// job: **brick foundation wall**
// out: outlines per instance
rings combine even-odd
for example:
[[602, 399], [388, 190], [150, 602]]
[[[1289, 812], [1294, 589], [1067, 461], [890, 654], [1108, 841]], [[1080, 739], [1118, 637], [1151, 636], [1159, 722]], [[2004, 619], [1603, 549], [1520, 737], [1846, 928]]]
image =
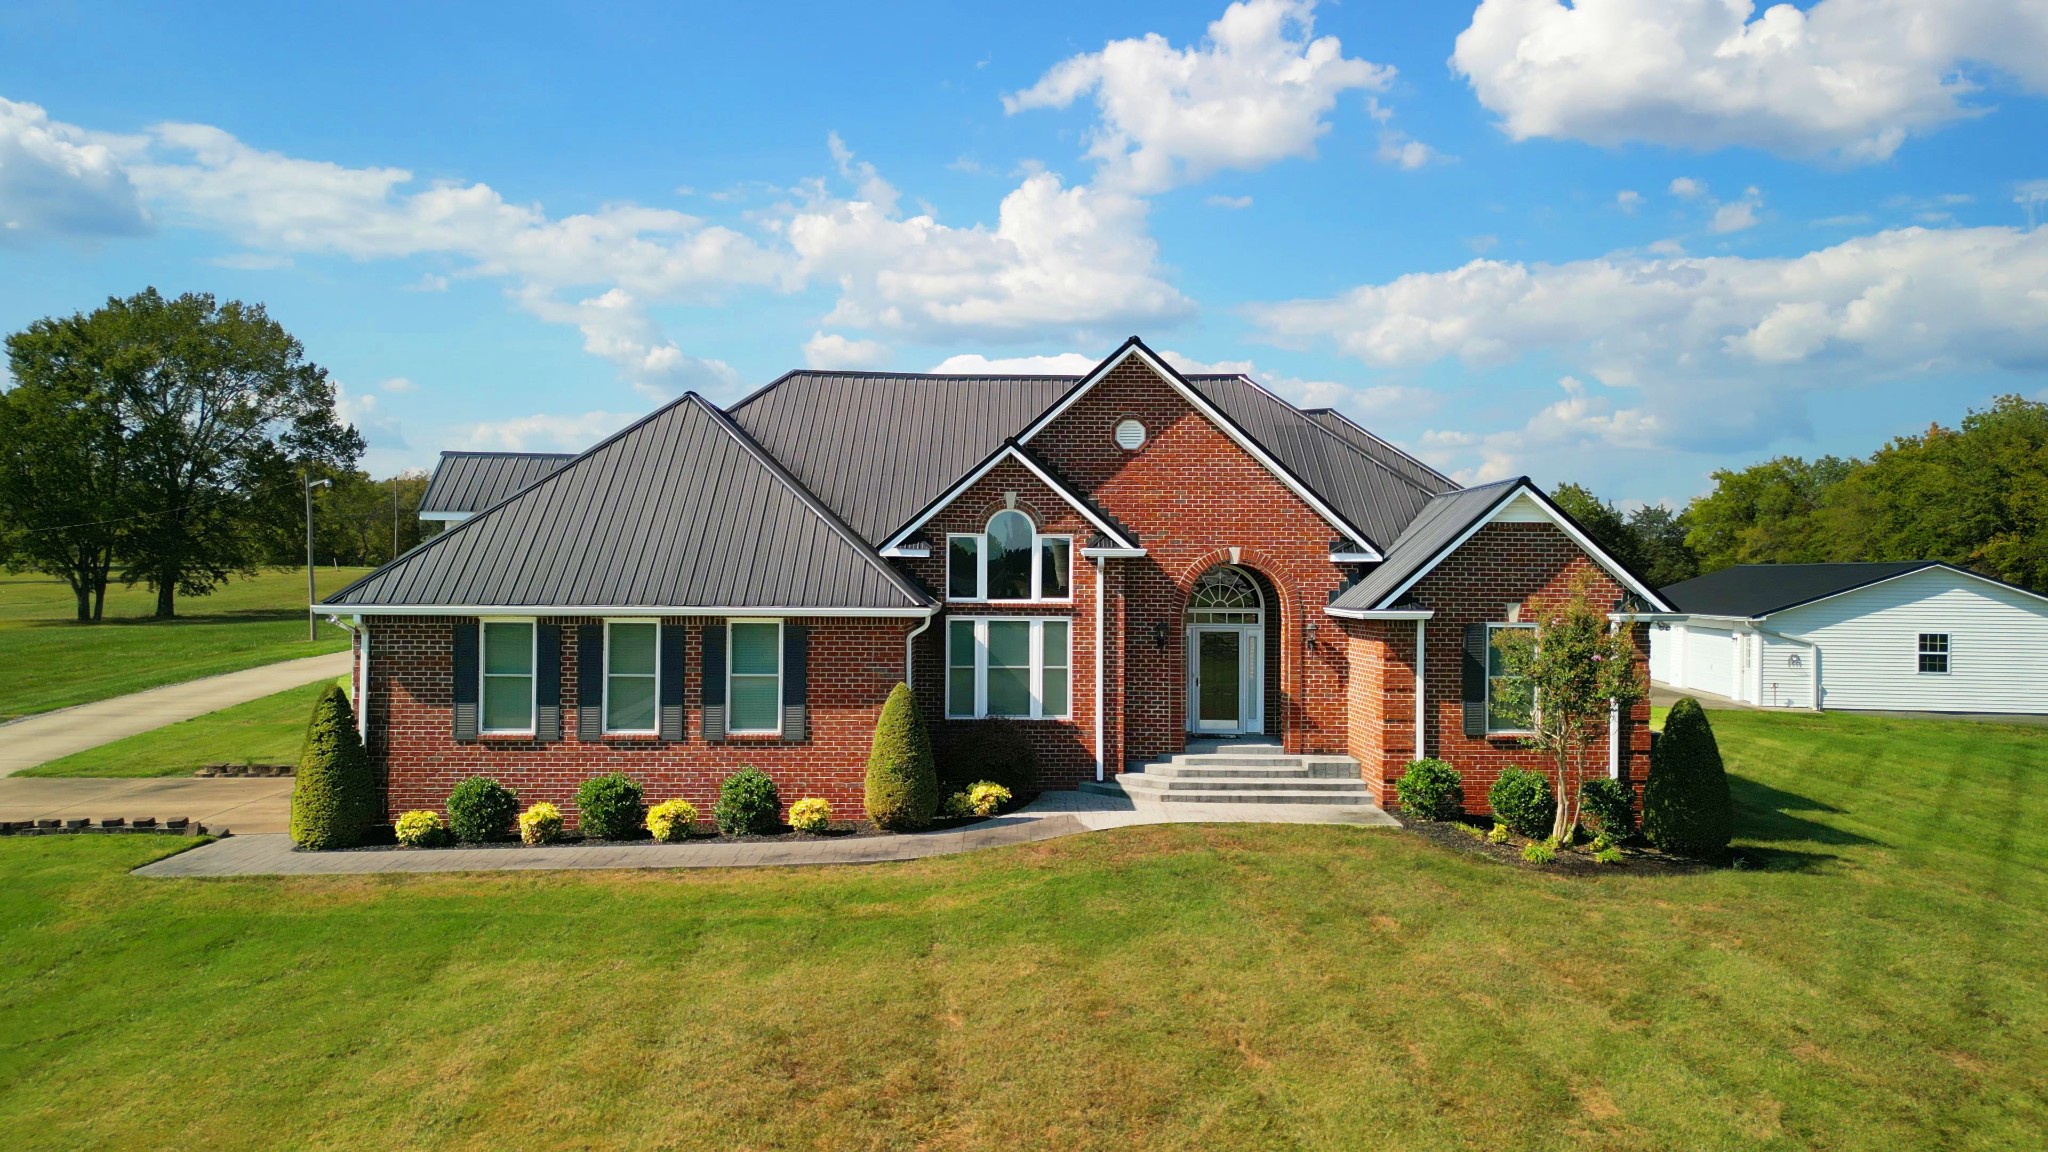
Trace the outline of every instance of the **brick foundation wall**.
[[701, 635], [703, 627], [723, 627], [720, 618], [692, 618], [686, 621], [686, 740], [667, 744], [648, 737], [608, 737], [591, 744], [578, 739], [578, 625], [594, 621], [587, 617], [561, 618], [563, 741], [544, 743], [518, 737], [457, 741], [452, 737], [452, 627], [457, 617], [372, 617], [366, 624], [370, 636], [369, 749], [386, 782], [390, 814], [418, 807], [442, 810], [451, 787], [470, 775], [488, 775], [518, 791], [522, 806], [544, 800], [556, 804], [573, 823], [576, 786], [593, 775], [619, 770], [642, 783], [650, 803], [679, 797], [690, 801], [707, 820], [721, 780], [742, 765], [752, 765], [774, 778], [785, 806], [805, 796], [823, 796], [839, 818], [863, 818], [863, 778], [875, 723], [889, 690], [904, 677], [905, 637], [917, 620], [816, 618], [800, 620], [809, 630], [808, 702], [810, 737], [800, 743], [741, 737], [709, 744], [702, 737]]

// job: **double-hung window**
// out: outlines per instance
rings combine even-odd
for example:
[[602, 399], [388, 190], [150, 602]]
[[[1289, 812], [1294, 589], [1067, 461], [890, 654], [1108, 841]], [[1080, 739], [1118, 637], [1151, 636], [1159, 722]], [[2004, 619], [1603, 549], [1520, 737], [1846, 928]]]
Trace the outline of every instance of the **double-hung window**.
[[604, 730], [609, 733], [654, 734], [657, 730], [656, 707], [659, 655], [659, 624], [654, 621], [614, 621], [606, 623], [604, 701]]
[[481, 629], [481, 731], [485, 734], [529, 734], [534, 731], [535, 675], [535, 629], [532, 621], [506, 621], [484, 620]]
[[1500, 640], [1503, 634], [1518, 629], [1533, 631], [1535, 626], [1530, 624], [1488, 624], [1486, 703], [1487, 729], [1489, 734], [1523, 733], [1534, 729], [1534, 687], [1525, 677], [1511, 674], [1507, 668]]
[[950, 534], [947, 543], [948, 570], [947, 585], [949, 599], [976, 601], [1070, 601], [1072, 537], [1063, 535], [1039, 535], [1029, 516], [1013, 508], [996, 512], [982, 534]]
[[782, 622], [772, 621], [733, 621], [728, 624], [728, 682], [726, 731], [731, 735], [777, 735], [781, 734]]
[[1918, 672], [1924, 674], [1947, 674], [1950, 670], [1950, 634], [1918, 634]]
[[1060, 719], [1069, 716], [1071, 681], [1071, 624], [1066, 618], [953, 618], [948, 621], [947, 716], [957, 719], [996, 716], [1023, 719]]

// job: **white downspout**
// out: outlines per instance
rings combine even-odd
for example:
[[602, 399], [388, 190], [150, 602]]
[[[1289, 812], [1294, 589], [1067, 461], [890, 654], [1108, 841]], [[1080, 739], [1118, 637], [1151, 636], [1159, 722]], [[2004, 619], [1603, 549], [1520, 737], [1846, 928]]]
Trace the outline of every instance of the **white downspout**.
[[[1621, 758], [1619, 745], [1620, 729], [1620, 713], [1618, 700], [1610, 699], [1610, 707], [1607, 738], [1608, 746], [1608, 768], [1609, 778], [1618, 780], [1620, 775]], [[1617, 621], [1610, 621], [1610, 634], [1619, 630], [1621, 624]]]
[[1096, 763], [1096, 782], [1102, 782], [1105, 778], [1106, 756], [1104, 714], [1104, 613], [1107, 558], [1098, 556], [1096, 562], [1094, 625], [1094, 724]]
[[1427, 759], [1427, 745], [1425, 724], [1426, 710], [1426, 620], [1418, 618], [1415, 622], [1414, 713], [1415, 735], [1415, 760]]
[[928, 629], [936, 617], [936, 613], [923, 618], [922, 622], [906, 636], [905, 678], [903, 683], [914, 690], [914, 642], [917, 637]]

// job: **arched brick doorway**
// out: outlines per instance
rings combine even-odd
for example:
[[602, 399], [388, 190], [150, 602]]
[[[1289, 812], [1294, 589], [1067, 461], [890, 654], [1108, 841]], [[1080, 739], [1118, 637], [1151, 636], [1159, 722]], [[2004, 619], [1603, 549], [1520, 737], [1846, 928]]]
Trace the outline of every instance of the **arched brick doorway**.
[[1242, 563], [1220, 563], [1204, 571], [1190, 586], [1183, 616], [1184, 688], [1184, 726], [1187, 739], [1282, 736], [1285, 722], [1281, 675], [1282, 629], [1285, 617], [1277, 591], [1267, 577]]

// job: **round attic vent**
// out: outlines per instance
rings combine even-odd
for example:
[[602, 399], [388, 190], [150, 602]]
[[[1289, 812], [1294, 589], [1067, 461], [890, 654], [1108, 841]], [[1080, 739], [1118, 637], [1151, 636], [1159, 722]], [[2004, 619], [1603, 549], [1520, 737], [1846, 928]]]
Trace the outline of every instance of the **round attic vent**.
[[1126, 419], [1115, 425], [1114, 438], [1118, 446], [1129, 451], [1135, 451], [1143, 446], [1147, 438], [1147, 431], [1142, 423], [1134, 419]]

